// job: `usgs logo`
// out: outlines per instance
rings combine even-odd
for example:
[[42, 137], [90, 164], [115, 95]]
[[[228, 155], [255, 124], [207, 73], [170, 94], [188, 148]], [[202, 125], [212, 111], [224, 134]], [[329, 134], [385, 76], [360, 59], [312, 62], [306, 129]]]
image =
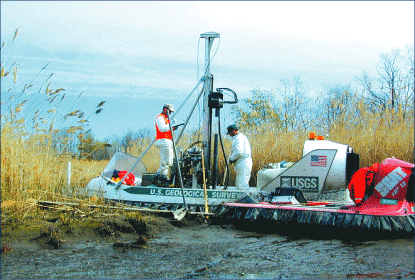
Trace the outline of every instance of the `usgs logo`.
[[304, 192], [316, 192], [317, 194], [318, 190], [319, 182], [318, 177], [312, 177], [294, 176], [290, 177], [286, 176], [281, 176], [281, 187], [293, 187], [299, 189]]

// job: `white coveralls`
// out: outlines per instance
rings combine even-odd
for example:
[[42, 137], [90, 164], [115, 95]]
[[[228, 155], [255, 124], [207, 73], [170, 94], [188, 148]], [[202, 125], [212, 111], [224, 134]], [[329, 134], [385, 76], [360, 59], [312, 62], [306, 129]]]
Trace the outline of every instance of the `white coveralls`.
[[234, 171], [235, 169], [236, 177], [235, 186], [239, 189], [247, 190], [249, 187], [249, 182], [251, 174], [252, 167], [251, 148], [248, 140], [246, 136], [239, 132], [234, 136], [232, 136], [232, 140], [231, 153], [229, 157], [229, 162], [235, 162]]
[[[160, 163], [159, 167], [157, 171], [158, 174], [168, 176], [170, 167], [173, 165], [173, 159], [174, 155], [173, 150], [173, 143], [171, 139], [166, 138], [156, 139], [155, 144], [160, 150]], [[169, 123], [168, 123], [166, 118], [161, 114], [157, 116], [155, 123], [158, 129], [161, 133], [165, 133], [170, 131]], [[160, 138], [157, 136], [156, 134], [156, 138]]]

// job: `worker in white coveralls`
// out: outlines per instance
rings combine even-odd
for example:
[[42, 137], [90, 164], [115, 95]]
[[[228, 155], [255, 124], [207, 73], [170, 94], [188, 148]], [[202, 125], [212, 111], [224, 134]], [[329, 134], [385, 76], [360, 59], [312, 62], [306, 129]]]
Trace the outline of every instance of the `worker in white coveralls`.
[[155, 121], [156, 133], [156, 139], [155, 144], [160, 150], [160, 164], [156, 174], [161, 175], [168, 176], [170, 168], [173, 164], [173, 148], [172, 133], [170, 129], [170, 124], [169, 126], [170, 121], [169, 116], [174, 110], [173, 105], [169, 104], [165, 104], [163, 107], [163, 111], [157, 116]]
[[252, 166], [251, 147], [248, 140], [246, 136], [239, 132], [236, 125], [231, 125], [227, 127], [228, 132], [226, 133], [232, 137], [232, 143], [231, 150], [229, 158], [229, 162], [235, 164], [234, 169], [236, 174], [236, 178], [235, 185], [238, 189], [247, 190], [249, 187], [249, 182], [251, 174]]

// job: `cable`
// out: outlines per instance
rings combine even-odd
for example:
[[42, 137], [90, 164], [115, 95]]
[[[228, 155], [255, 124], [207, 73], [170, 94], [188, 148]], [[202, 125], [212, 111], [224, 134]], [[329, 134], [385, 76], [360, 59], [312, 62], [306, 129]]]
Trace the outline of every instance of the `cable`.
[[201, 40], [200, 36], [198, 41], [197, 56], [197, 80], [199, 80], [199, 56], [200, 42], [200, 38]]
[[220, 37], [219, 40], [218, 45], [214, 54], [210, 60], [207, 66], [206, 67], [204, 75], [207, 75], [207, 70], [210, 66], [211, 63], [217, 52], [219, 48], [220, 42]]
[[222, 150], [226, 165], [227, 171], [228, 169], [227, 180], [224, 182], [226, 183], [224, 187], [224, 189], [227, 189], [228, 184], [229, 186], [230, 176], [230, 170], [226, 154], [223, 143], [222, 138], [221, 132], [221, 128], [220, 123], [221, 123], [220, 118], [220, 111], [218, 111], [218, 122], [219, 138], [221, 145]]

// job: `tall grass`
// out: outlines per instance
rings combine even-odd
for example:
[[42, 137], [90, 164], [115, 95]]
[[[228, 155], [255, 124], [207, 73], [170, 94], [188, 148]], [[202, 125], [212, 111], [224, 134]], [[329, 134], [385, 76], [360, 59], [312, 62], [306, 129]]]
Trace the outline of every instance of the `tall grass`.
[[[29, 206], [28, 200], [33, 199], [40, 200], [64, 201], [67, 197], [69, 188], [75, 189], [85, 187], [88, 181], [99, 174], [107, 163], [103, 161], [95, 162], [79, 159], [75, 159], [71, 156], [65, 155], [58, 155], [47, 140], [50, 135], [32, 135], [31, 138], [25, 139], [20, 131], [12, 126], [7, 124], [2, 126], [1, 135], [2, 150], [1, 155], [1, 198], [2, 204], [15, 206], [14, 212]], [[71, 162], [71, 168], [70, 177], [68, 177], [68, 163]]]
[[409, 162], [414, 163], [414, 117], [413, 112], [409, 114], [400, 109], [396, 110], [388, 109], [376, 112], [371, 112], [364, 109], [363, 104], [359, 104], [357, 108], [360, 112], [359, 119], [347, 114], [341, 116], [334, 126], [330, 130], [330, 138], [334, 141], [347, 144], [355, 149], [358, 154], [360, 154], [361, 166], [369, 166], [376, 162], [381, 163], [385, 158], [394, 157]]
[[[1, 179], [1, 201], [2, 210], [7, 207], [9, 217], [13, 216], [17, 218], [25, 216], [33, 208], [33, 200], [64, 200], [67, 187], [84, 187], [89, 180], [101, 172], [105, 162], [92, 162], [82, 159], [75, 159], [71, 156], [63, 155], [57, 151], [56, 142], [65, 143], [64, 135], [60, 140], [57, 132], [64, 130], [55, 129], [59, 117], [55, 113], [65, 98], [65, 89], [52, 90], [50, 86], [51, 75], [36, 89], [35, 82], [41, 72], [45, 70], [46, 65], [29, 84], [25, 84], [20, 91], [18, 81], [18, 71], [16, 63], [8, 67], [9, 55], [7, 61], [2, 60], [1, 65]], [[71, 126], [66, 132], [65, 137], [84, 131], [82, 126], [86, 119], [81, 119], [78, 126]], [[71, 117], [72, 113], [60, 116], [61, 125]], [[68, 175], [68, 162], [71, 162], [71, 180], [69, 186]], [[3, 55], [5, 43], [3, 41], [1, 50]], [[17, 38], [17, 29], [13, 41]], [[3, 219], [5, 211], [1, 211]]]
[[[62, 190], [68, 186], [68, 162], [71, 162], [71, 187], [84, 187], [94, 177], [100, 174], [108, 161], [92, 161], [75, 159], [70, 156], [58, 156], [48, 140], [52, 135], [44, 134], [25, 137], [25, 131], [11, 123], [3, 123], [1, 131], [2, 152], [1, 157], [1, 188], [2, 202], [6, 201], [23, 202], [30, 198], [50, 200], [57, 200], [62, 199]], [[363, 110], [361, 116], [352, 126], [348, 125], [350, 121], [346, 115], [330, 128], [329, 136], [325, 139], [349, 145], [360, 155], [361, 167], [371, 165], [375, 162], [380, 162], [389, 157], [393, 157], [414, 163], [414, 126], [413, 115], [405, 117], [402, 111], [385, 111], [381, 113], [371, 113]], [[286, 161], [296, 161], [301, 158], [304, 142], [308, 136], [306, 131], [280, 132], [268, 129], [267, 132], [257, 133], [249, 131], [241, 131], [248, 136], [252, 147], [253, 167], [252, 173], [254, 185], [256, 173], [267, 163]], [[156, 172], [159, 162], [159, 151], [154, 145], [142, 159], [149, 172]], [[129, 148], [128, 153], [139, 156], [149, 144], [150, 139], [136, 143]], [[225, 164], [221, 150], [219, 156], [219, 175], [221, 180], [225, 170]], [[184, 136], [180, 144], [184, 151], [192, 142], [192, 138]], [[230, 140], [224, 136], [223, 141], [225, 150], [228, 157], [231, 144]]]
[[[376, 162], [380, 163], [385, 159], [389, 157], [394, 157], [412, 163], [414, 162], [414, 119], [413, 114], [407, 114], [400, 110], [388, 110], [373, 113], [360, 107], [361, 113], [359, 117], [355, 118], [351, 115], [346, 114], [339, 116], [338, 120], [330, 127], [328, 135], [324, 135], [326, 140], [330, 140], [347, 145], [354, 148], [354, 151], [360, 155], [360, 167], [369, 166]], [[273, 131], [271, 129], [269, 135], [251, 133], [250, 143], [251, 142], [254, 165], [253, 170], [255, 174], [261, 164], [270, 162], [289, 161], [296, 161], [301, 158], [304, 141], [308, 139], [308, 131], [283, 132]], [[321, 135], [321, 131], [317, 129], [314, 131]]]
[[[52, 133], [36, 134], [31, 134], [27, 132], [19, 119], [12, 121], [2, 123], [1, 134], [2, 151], [1, 156], [1, 201], [6, 205], [15, 204], [14, 211], [19, 213], [17, 217], [24, 216], [26, 207], [30, 205], [29, 201], [36, 199], [60, 201], [65, 198], [65, 190], [68, 185], [68, 162], [71, 162], [71, 187], [84, 188], [89, 181], [100, 173], [108, 161], [91, 161], [83, 159], [75, 159], [70, 156], [58, 155], [51, 142]], [[389, 156], [414, 163], [414, 120], [413, 115], [409, 115], [399, 110], [395, 111], [389, 110], [375, 113], [360, 109], [359, 119], [349, 115], [341, 115], [338, 119], [330, 128], [326, 139], [351, 146], [360, 156], [360, 167], [369, 166], [376, 162], [380, 163]], [[304, 141], [308, 139], [308, 131], [299, 131], [283, 132], [267, 127], [254, 131], [240, 131], [248, 136], [252, 148], [253, 166], [251, 184], [256, 185], [256, 174], [265, 164], [283, 161], [294, 162], [301, 158]], [[159, 162], [159, 151], [154, 145], [142, 159], [149, 172], [156, 172]], [[151, 139], [142, 139], [134, 143], [127, 152], [138, 157], [150, 143]], [[178, 147], [183, 151], [196, 141], [193, 137], [184, 135]], [[226, 167], [222, 152], [219, 150], [219, 184], [223, 179]], [[228, 157], [231, 144], [230, 139], [223, 137], [224, 149]], [[234, 182], [234, 172], [231, 172], [231, 182]]]

